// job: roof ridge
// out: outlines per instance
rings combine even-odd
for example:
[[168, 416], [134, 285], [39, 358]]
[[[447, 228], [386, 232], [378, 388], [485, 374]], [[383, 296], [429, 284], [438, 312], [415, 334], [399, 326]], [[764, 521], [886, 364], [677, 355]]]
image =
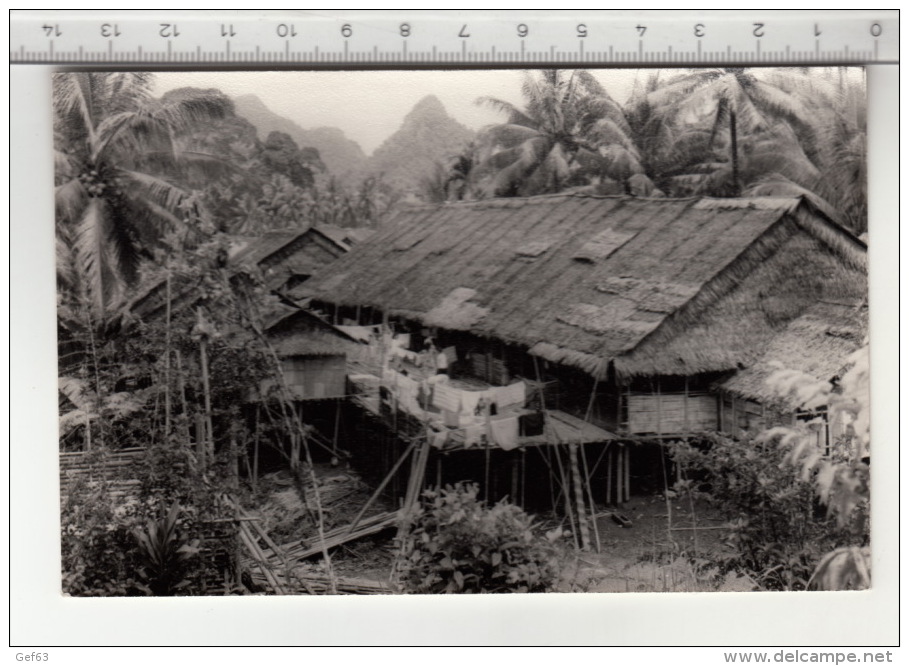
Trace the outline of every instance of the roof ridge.
[[498, 204], [505, 208], [510, 204], [528, 204], [547, 203], [552, 200], [571, 199], [645, 201], [660, 202], [715, 201], [721, 202], [726, 201], [769, 201], [774, 200], [792, 202], [803, 199], [802, 195], [776, 196], [755, 196], [725, 197], [703, 196], [668, 197], [647, 197], [624, 194], [602, 194], [578, 192], [560, 192], [521, 197], [496, 197], [484, 199], [451, 201], [447, 201], [439, 203], [403, 203], [401, 210], [433, 210], [449, 207], [471, 207], [479, 205], [494, 206]]

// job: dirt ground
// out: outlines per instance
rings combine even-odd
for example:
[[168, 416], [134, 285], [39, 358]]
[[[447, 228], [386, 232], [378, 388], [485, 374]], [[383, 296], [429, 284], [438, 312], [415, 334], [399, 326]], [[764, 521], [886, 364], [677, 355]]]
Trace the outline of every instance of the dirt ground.
[[565, 579], [560, 586], [560, 591], [615, 592], [669, 592], [740, 591], [752, 589], [753, 583], [734, 574], [724, 574], [718, 564], [732, 550], [724, 543], [728, 533], [720, 516], [703, 502], [691, 502], [685, 497], [668, 502], [661, 496], [634, 497], [616, 512], [628, 519], [632, 525], [624, 527], [612, 519], [613, 509], [598, 508], [597, 530], [599, 534], [600, 551], [580, 552], [568, 557]]
[[[620, 509], [597, 507], [596, 533], [591, 529], [591, 539], [599, 542], [599, 546], [583, 552], [575, 548], [567, 519], [553, 515], [537, 517], [539, 528], [548, 532], [560, 525], [565, 533], [561, 545], [564, 552], [563, 576], [556, 589], [561, 592], [657, 592], [742, 591], [753, 589], [752, 581], [733, 574], [725, 574], [717, 564], [732, 551], [723, 543], [728, 535], [723, 519], [705, 502], [692, 502], [686, 497], [675, 498], [668, 504], [663, 496], [634, 496]], [[279, 544], [307, 537], [314, 527], [304, 516], [305, 508], [296, 495], [292, 480], [286, 472], [268, 477], [258, 496], [257, 508]], [[393, 530], [387, 531], [339, 546], [332, 553], [333, 566], [338, 575], [387, 583], [394, 557]], [[334, 483], [335, 501], [325, 507], [327, 527], [349, 524], [370, 495], [369, 489], [351, 472], [325, 467], [317, 475], [324, 484]], [[366, 515], [392, 509], [379, 499]], [[625, 526], [613, 519], [614, 512], [627, 519]]]

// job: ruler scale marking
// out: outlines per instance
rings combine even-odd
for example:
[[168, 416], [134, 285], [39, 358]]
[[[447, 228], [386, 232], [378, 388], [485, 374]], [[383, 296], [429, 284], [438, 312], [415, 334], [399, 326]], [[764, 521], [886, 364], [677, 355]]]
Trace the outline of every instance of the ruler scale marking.
[[[53, 31], [46, 21], [10, 15], [10, 63], [129, 63], [142, 64], [245, 63], [354, 64], [462, 63], [469, 64], [513, 63], [517, 65], [570, 63], [634, 65], [732, 63], [761, 64], [898, 63], [899, 29], [897, 12], [883, 10], [847, 12], [824, 16], [823, 47], [815, 19], [797, 15], [779, 22], [788, 30], [778, 31], [769, 23], [759, 39], [735, 37], [755, 33], [743, 12], [722, 22], [724, 44], [713, 41], [705, 46], [697, 31], [681, 35], [665, 28], [678, 26], [678, 18], [644, 13], [636, 31], [625, 19], [577, 14], [578, 24], [546, 20], [519, 35], [505, 34], [495, 20], [478, 19], [470, 25], [469, 34], [461, 34], [461, 24], [443, 17], [422, 24], [416, 19], [406, 19], [410, 39], [419, 39], [414, 49], [397, 31], [382, 27], [374, 43], [360, 49], [347, 38], [362, 40], [363, 28], [380, 27], [366, 18], [345, 26], [346, 32], [325, 29], [331, 24], [324, 18], [313, 18], [314, 35], [289, 22], [277, 24], [285, 29], [275, 34], [275, 23], [241, 14], [229, 27], [199, 17], [183, 20], [166, 17], [167, 24], [145, 19], [122, 19], [113, 40], [109, 30], [97, 30], [97, 19], [52, 19]], [[152, 37], [160, 47], [148, 49], [149, 42], [128, 41], [151, 32], [166, 38], [166, 44]], [[289, 37], [305, 34], [309, 49], [292, 50]], [[704, 19], [707, 38], [713, 40], [720, 23]], [[198, 43], [181, 44], [201, 33]], [[485, 34], [483, 25], [497, 28], [492, 34]], [[520, 49], [502, 47], [502, 40]]]

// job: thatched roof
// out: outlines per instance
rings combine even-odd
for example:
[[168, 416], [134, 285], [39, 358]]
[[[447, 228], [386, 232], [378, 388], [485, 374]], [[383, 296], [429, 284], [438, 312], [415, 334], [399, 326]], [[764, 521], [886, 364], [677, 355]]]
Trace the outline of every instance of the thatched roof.
[[[238, 241], [228, 256], [228, 269], [234, 274], [245, 266], [257, 267], [263, 271], [269, 287], [275, 289], [283, 285], [292, 275], [312, 275], [335, 257], [348, 251], [351, 246], [336, 238], [334, 232], [327, 233], [320, 226], [302, 230], [271, 231], [257, 237], [234, 239]], [[129, 308], [141, 317], [157, 316], [165, 306], [165, 277], [153, 282], [132, 300]], [[179, 308], [195, 300], [190, 288], [184, 287], [172, 295], [172, 305]], [[313, 243], [320, 243], [328, 252], [307, 252], [307, 246]]]
[[273, 259], [281, 250], [285, 250], [292, 244], [307, 235], [318, 235], [336, 245], [338, 250], [345, 252], [349, 251], [350, 245], [346, 243], [341, 228], [326, 226], [318, 226], [300, 230], [285, 230], [271, 231], [252, 239], [245, 245], [230, 255], [230, 261], [232, 265], [251, 264], [258, 265], [267, 264], [269, 259]]
[[[554, 195], [401, 209], [368, 241], [358, 246], [299, 287], [295, 294], [338, 305], [364, 305], [440, 328], [464, 330], [528, 348], [530, 353], [604, 377], [612, 360], [623, 359], [626, 374], [691, 374], [708, 369], [733, 369], [743, 358], [726, 347], [719, 331], [706, 344], [678, 349], [681, 362], [659, 354], [658, 347], [630, 356], [652, 336], [661, 345], [688, 330], [724, 296], [746, 282], [755, 282], [748, 298], [769, 288], [777, 278], [786, 277], [788, 262], [800, 262], [811, 248], [819, 248], [826, 262], [860, 276], [865, 246], [811, 209], [799, 198], [715, 199], [663, 199]], [[781, 301], [794, 298], [792, 305], [779, 304], [781, 324], [800, 314], [817, 288], [779, 293]], [[815, 243], [782, 255], [773, 270], [760, 272], [756, 269], [798, 236]], [[716, 317], [739, 316], [732, 304]]]
[[[861, 305], [821, 301], [811, 307], [802, 315], [793, 320], [779, 333], [774, 336], [755, 360], [721, 384], [722, 388], [739, 396], [765, 403], [787, 401], [775, 392], [767, 380], [773, 372], [780, 368], [798, 371], [822, 381], [832, 381], [841, 377], [845, 369], [844, 363], [851, 353], [861, 346], [867, 333], [867, 309]], [[796, 404], [789, 404], [793, 409], [801, 406]]]
[[312, 313], [305, 310], [280, 307], [267, 318], [264, 328], [270, 343], [280, 357], [303, 356], [338, 356], [345, 355], [358, 343], [344, 332], [324, 321]]
[[[779, 336], [786, 334], [784, 346], [790, 348], [787, 359], [807, 368], [823, 366], [823, 360], [812, 356], [837, 350], [810, 345], [808, 338], [802, 345], [797, 334], [810, 320], [823, 329], [847, 326], [854, 328], [854, 316], [840, 323], [846, 310], [855, 310], [867, 295], [867, 283], [863, 271], [849, 266], [827, 250], [820, 241], [802, 232], [794, 222], [787, 220], [770, 236], [764, 236], [765, 251], [742, 257], [725, 272], [719, 275], [694, 299], [670, 317], [634, 350], [615, 359], [615, 370], [620, 377], [663, 375], [689, 375], [705, 372], [752, 368], [763, 356], [769, 346], [779, 344]], [[839, 362], [862, 341], [860, 333], [855, 345], [838, 358]], [[796, 320], [802, 320], [803, 326], [792, 328]], [[757, 397], [761, 392], [753, 389], [749, 397]], [[814, 314], [807, 320], [802, 316], [809, 311]]]

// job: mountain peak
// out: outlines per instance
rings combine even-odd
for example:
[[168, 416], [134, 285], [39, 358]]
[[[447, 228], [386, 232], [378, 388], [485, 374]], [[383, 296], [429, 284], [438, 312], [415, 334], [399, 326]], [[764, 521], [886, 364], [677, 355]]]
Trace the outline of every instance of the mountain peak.
[[420, 179], [433, 170], [435, 164], [449, 160], [460, 152], [474, 137], [474, 133], [449, 116], [440, 100], [432, 94], [420, 100], [405, 117], [399, 129], [379, 146], [367, 162], [366, 172], [373, 174], [381, 174], [386, 182], [404, 191], [414, 191], [418, 186]]
[[300, 148], [312, 147], [317, 149], [324, 164], [333, 175], [342, 176], [353, 173], [360, 169], [366, 157], [358, 144], [346, 137], [342, 130], [335, 128], [323, 128], [305, 129], [292, 120], [274, 113], [256, 94], [245, 94], [235, 98], [234, 102], [237, 114], [246, 118], [257, 128], [260, 140], [265, 140], [271, 132], [276, 131], [288, 134]]

